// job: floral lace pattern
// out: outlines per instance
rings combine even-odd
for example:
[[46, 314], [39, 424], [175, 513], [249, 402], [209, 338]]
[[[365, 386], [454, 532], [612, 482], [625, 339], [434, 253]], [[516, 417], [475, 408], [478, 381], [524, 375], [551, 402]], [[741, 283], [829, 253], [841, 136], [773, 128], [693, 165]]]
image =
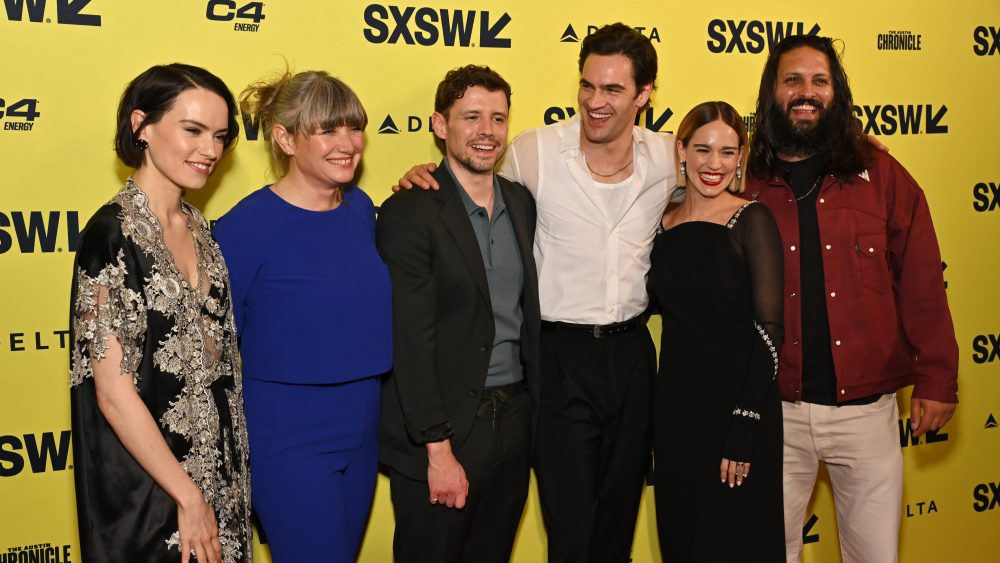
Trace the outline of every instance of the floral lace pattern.
[[[116, 337], [122, 348], [121, 374], [130, 374], [138, 392], [143, 395], [142, 377], [174, 378], [180, 385], [181, 393], [168, 399], [165, 411], [152, 413], [163, 431], [181, 436], [188, 446], [179, 460], [216, 514], [224, 563], [249, 562], [251, 549], [250, 498], [246, 428], [243, 412], [239, 361], [226, 266], [203, 217], [195, 208], [183, 203], [195, 245], [198, 267], [194, 287], [181, 273], [163, 239], [161, 226], [149, 208], [148, 198], [130, 177], [124, 188], [108, 203], [120, 208], [121, 246], [114, 257], [94, 275], [79, 265], [76, 270], [76, 299], [72, 305], [74, 340], [71, 356], [71, 387], [77, 387], [93, 375], [92, 361], [106, 357], [110, 337]], [[146, 271], [130, 271], [128, 264], [136, 263], [136, 251], [152, 266]], [[151, 333], [149, 320], [155, 315], [167, 329]], [[176, 531], [165, 542], [165, 549], [179, 548], [179, 535]], [[149, 358], [150, 342], [156, 341]]]

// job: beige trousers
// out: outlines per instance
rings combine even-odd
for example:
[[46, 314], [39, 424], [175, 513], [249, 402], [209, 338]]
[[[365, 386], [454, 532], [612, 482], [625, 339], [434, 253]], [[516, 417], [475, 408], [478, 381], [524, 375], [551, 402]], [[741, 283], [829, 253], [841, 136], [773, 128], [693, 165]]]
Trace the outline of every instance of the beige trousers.
[[885, 394], [875, 404], [835, 407], [806, 403], [782, 402], [784, 438], [783, 487], [787, 563], [799, 563], [802, 550], [805, 513], [815, 485], [819, 461], [825, 462], [832, 484], [842, 557], [845, 563], [895, 563], [898, 559], [898, 542], [902, 503], [902, 459], [898, 429], [898, 410], [894, 394]]

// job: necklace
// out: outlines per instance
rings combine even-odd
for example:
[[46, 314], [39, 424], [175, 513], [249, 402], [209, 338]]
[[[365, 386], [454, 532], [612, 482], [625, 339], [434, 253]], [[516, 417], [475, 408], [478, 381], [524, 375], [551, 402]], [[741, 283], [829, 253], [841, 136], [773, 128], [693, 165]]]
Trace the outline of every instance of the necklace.
[[816, 180], [810, 189], [804, 194], [800, 196], [796, 197], [796, 201], [800, 201], [804, 199], [810, 195], [818, 186], [824, 175], [820, 175]]
[[627, 169], [633, 163], [633, 159], [631, 157], [626, 164], [620, 168], [609, 174], [603, 174], [596, 171], [590, 166], [585, 153], [583, 154], [584, 160], [587, 167], [590, 172], [595, 175], [602, 178], [607, 178], [612, 177]]

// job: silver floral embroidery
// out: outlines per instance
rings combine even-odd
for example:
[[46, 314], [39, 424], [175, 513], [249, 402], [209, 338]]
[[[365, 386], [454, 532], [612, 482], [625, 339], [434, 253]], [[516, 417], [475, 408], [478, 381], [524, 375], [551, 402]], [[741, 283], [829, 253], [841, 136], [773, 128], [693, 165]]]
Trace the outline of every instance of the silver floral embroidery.
[[[122, 207], [118, 217], [123, 235], [152, 260], [151, 270], [143, 277], [141, 293], [126, 286], [126, 278], [142, 273], [126, 271], [124, 250], [119, 249], [114, 262], [106, 265], [93, 278], [77, 267], [77, 298], [73, 306], [75, 340], [71, 360], [71, 385], [75, 387], [93, 375], [91, 359], [102, 359], [108, 350], [108, 337], [117, 337], [123, 352], [120, 372], [132, 374], [138, 387], [137, 375], [146, 345], [147, 318], [152, 311], [162, 315], [174, 323], [168, 334], [158, 342], [152, 356], [153, 367], [165, 374], [173, 376], [184, 386], [158, 421], [162, 427], [185, 438], [191, 444], [181, 463], [216, 513], [224, 563], [250, 560], [251, 526], [249, 519], [250, 493], [246, 430], [242, 404], [242, 387], [225, 263], [202, 215], [194, 208], [184, 204], [195, 238], [200, 284], [209, 288], [208, 293], [191, 286], [177, 268], [162, 238], [160, 225], [148, 206], [148, 199], [131, 178], [110, 203]], [[222, 377], [234, 377], [234, 385], [224, 393], [234, 427], [223, 436], [217, 406], [209, 386]], [[176, 531], [165, 541], [166, 549], [179, 548], [180, 535]], [[228, 476], [221, 470], [235, 465], [237, 469]]]

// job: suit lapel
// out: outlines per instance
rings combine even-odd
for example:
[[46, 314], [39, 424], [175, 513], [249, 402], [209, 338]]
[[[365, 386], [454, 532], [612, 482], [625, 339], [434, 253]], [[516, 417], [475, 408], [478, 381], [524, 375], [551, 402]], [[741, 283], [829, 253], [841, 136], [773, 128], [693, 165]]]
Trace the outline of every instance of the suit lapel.
[[441, 188], [433, 194], [442, 203], [439, 215], [442, 222], [450, 234], [463, 257], [487, 307], [492, 313], [491, 302], [483, 259], [476, 235], [465, 207], [457, 190], [461, 188], [454, 183], [442, 163], [434, 174]]

